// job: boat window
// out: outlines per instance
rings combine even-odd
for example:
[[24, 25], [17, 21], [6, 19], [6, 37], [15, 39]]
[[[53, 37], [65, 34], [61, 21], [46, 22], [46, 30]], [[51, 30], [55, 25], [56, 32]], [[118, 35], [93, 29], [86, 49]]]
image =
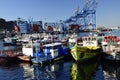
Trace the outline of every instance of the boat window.
[[51, 47], [45, 47], [47, 46], [43, 47], [45, 49], [51, 49]]
[[91, 40], [89, 36], [88, 41], [90, 41]]
[[24, 44], [28, 44], [30, 42], [21, 42]]
[[53, 49], [57, 49], [58, 47], [57, 46], [53, 46]]
[[34, 46], [33, 49], [34, 54], [36, 51]]
[[79, 38], [79, 41], [82, 42], [82, 38]]
[[56, 45], [58, 46], [53, 46], [53, 49], [57, 49], [62, 46], [60, 45]]
[[104, 38], [107, 39], [107, 37]]
[[93, 39], [96, 40], [96, 38]]

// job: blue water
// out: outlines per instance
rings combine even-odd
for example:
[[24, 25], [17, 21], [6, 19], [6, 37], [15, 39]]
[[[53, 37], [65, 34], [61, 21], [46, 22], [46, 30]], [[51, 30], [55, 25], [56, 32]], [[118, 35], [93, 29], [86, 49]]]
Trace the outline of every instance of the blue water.
[[0, 80], [70, 80], [70, 72], [71, 62], [65, 62], [65, 63], [61, 61], [61, 62], [55, 64], [43, 66], [37, 64], [31, 65], [27, 63], [20, 63], [15, 65], [11, 64], [13, 65], [1, 66], [0, 67]]
[[[60, 62], [59, 62], [55, 64], [43, 66], [37, 64], [31, 65], [27, 63], [22, 63], [11, 65], [4, 66], [0, 66], [0, 80], [71, 80], [72, 78], [73, 77], [77, 75], [71, 76], [71, 72], [72, 66], [74, 63], [71, 61], [66, 62], [62, 61]], [[113, 70], [114, 66], [110, 67], [112, 66], [108, 66], [108, 67], [103, 69], [103, 66], [99, 65], [93, 75], [90, 74], [88, 75], [92, 75], [90, 76], [94, 78], [91, 79], [91, 78], [88, 80], [117, 80], [117, 79], [105, 79], [104, 73], [105, 71], [109, 73], [117, 71], [118, 68], [119, 72], [118, 70], [119, 73], [115, 75], [118, 75], [119, 76], [120, 72], [120, 67], [118, 67], [114, 69]], [[85, 74], [84, 72], [80, 72], [81, 70], [79, 72], [79, 68], [78, 71], [81, 75]], [[85, 76], [80, 76], [83, 77], [91, 77], [89, 76], [84, 75]], [[81, 80], [85, 80], [84, 78]], [[118, 77], [119, 79], [118, 80], [120, 80], [120, 78]], [[86, 66], [88, 66], [87, 64]], [[117, 78], [117, 76], [115, 77]], [[79, 80], [78, 78], [77, 80]], [[76, 74], [76, 71], [75, 72]]]
[[[90, 64], [88, 64], [83, 66], [83, 64], [80, 64], [78, 68], [73, 68], [75, 64], [75, 62], [73, 60], [67, 61], [62, 60], [62, 61], [57, 62], [53, 64], [44, 65], [42, 66], [37, 64], [21, 63], [15, 64], [11, 64], [1, 65], [0, 68], [0, 80], [120, 80], [120, 66], [112, 66], [112, 64], [110, 64], [110, 65], [103, 62], [102, 61], [102, 65], [101, 63], [97, 62]], [[95, 63], [99, 63], [96, 67], [95, 70], [95, 71], [93, 71], [94, 69], [89, 68], [87, 67], [92, 67], [92, 65], [93, 64], [97, 64]], [[5, 48], [5, 46], [3, 49], [3, 46], [0, 46], [0, 50], [14, 48], [16, 47], [9, 47]], [[120, 36], [120, 31], [116, 30], [118, 31], [113, 31], [113, 33], [119, 36]], [[86, 73], [86, 70], [88, 70], [93, 73], [91, 74]], [[73, 73], [74, 73], [74, 75], [70, 75]], [[0, 44], [2, 45], [1, 42]]]

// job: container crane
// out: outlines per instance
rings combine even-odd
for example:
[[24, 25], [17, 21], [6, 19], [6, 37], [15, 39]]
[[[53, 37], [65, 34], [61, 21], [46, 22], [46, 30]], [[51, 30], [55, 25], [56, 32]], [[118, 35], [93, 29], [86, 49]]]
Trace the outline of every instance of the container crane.
[[64, 22], [67, 23], [75, 23], [80, 22], [78, 23], [80, 27], [80, 30], [94, 29], [96, 29], [96, 9], [98, 4], [98, 0], [86, 0], [86, 3], [82, 10], [80, 12], [76, 11], [78, 12], [73, 16], [72, 16]]
[[84, 21], [84, 25], [85, 29], [96, 29], [96, 9], [98, 2], [98, 0], [88, 0], [87, 2], [89, 3], [86, 3], [86, 6], [85, 11], [83, 8]]

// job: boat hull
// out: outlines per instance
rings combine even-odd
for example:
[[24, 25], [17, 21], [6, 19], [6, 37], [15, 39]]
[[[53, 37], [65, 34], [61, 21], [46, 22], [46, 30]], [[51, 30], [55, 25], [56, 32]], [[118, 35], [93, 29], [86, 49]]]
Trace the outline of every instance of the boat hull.
[[4, 42], [3, 45], [6, 46], [16, 46], [16, 43], [8, 43]]
[[118, 54], [115, 56], [111, 55], [107, 53], [103, 52], [102, 57], [102, 61], [106, 62], [111, 64], [111, 63], [116, 65], [120, 65], [120, 64], [117, 63], [120, 63], [120, 54]]
[[51, 64], [61, 60], [68, 60], [68, 56], [70, 59], [70, 55], [63, 55], [65, 56], [61, 56], [54, 58], [41, 57], [39, 58], [40, 57], [36, 58], [38, 59], [34, 58], [30, 61], [32, 61], [32, 63], [44, 65]]
[[99, 56], [100, 53], [97, 51], [100, 51], [100, 48], [94, 49], [90, 49], [86, 47], [79, 47], [75, 45], [72, 49], [71, 47], [71, 54], [75, 61], [80, 62], [84, 61], [95, 58], [95, 57]]
[[29, 56], [23, 55], [19, 55], [21, 56], [17, 56], [17, 57], [20, 61], [27, 62], [31, 62], [31, 57]]
[[21, 62], [23, 62], [16, 56], [12, 56], [14, 57], [10, 56], [5, 56], [7, 57], [3, 56], [0, 56], [0, 65], [2, 65], [15, 64]]

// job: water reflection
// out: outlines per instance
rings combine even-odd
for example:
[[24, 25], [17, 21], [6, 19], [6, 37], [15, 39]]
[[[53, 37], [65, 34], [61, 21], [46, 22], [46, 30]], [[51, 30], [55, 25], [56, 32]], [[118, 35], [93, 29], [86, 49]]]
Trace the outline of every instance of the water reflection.
[[105, 80], [120, 80], [120, 66], [116, 65], [114, 65], [107, 63], [104, 62], [102, 65], [103, 66], [103, 70], [105, 78]]
[[[19, 74], [23, 76], [20, 76], [24, 79], [28, 80], [33, 79], [34, 79], [35, 75], [34, 74], [34, 70], [33, 66], [29, 65], [31, 64], [25, 63], [20, 63], [18, 67], [22, 68], [20, 69], [22, 70], [18, 70], [23, 74]], [[17, 76], [17, 75], [16, 74], [16, 76]]]
[[56, 77], [60, 75], [61, 73], [59, 72], [63, 70], [63, 68], [64, 64], [60, 62], [58, 63], [57, 63], [49, 65], [42, 66], [38, 64], [29, 65], [24, 63], [20, 64], [21, 68], [22, 66], [24, 71], [22, 72], [24, 72], [23, 75], [24, 79], [31, 80], [31, 79], [38, 80], [56, 80]]
[[98, 66], [98, 62], [93, 62], [95, 63], [85, 64], [79, 64], [73, 63], [71, 69], [71, 74], [72, 80], [93, 80], [95, 74]]
[[[52, 66], [49, 65], [49, 66], [43, 66], [43, 67], [39, 65], [33, 65], [34, 71], [33, 71], [35, 76], [34, 79], [39, 80], [40, 78], [41, 80], [50, 79], [53, 80], [53, 79], [56, 79], [56, 76], [54, 70], [57, 70], [57, 65], [52, 65]], [[56, 67], [55, 66], [56, 66]], [[55, 69], [56, 68], [56, 69]]]
[[23, 68], [21, 67], [17, 67], [20, 65], [18, 64], [14, 65], [4, 65], [0, 66], [0, 80], [23, 80], [24, 79], [23, 76]]
[[120, 80], [120, 65], [118, 68], [117, 66], [116, 73], [116, 78], [119, 80]]
[[62, 65], [60, 65], [60, 66], [56, 64], [56, 65], [41, 66], [36, 64], [37, 65], [31, 65], [27, 63], [22, 63], [14, 65], [0, 66], [0, 80], [52, 80], [56, 79], [56, 75], [55, 72], [56, 72], [61, 69], [62, 69]]

